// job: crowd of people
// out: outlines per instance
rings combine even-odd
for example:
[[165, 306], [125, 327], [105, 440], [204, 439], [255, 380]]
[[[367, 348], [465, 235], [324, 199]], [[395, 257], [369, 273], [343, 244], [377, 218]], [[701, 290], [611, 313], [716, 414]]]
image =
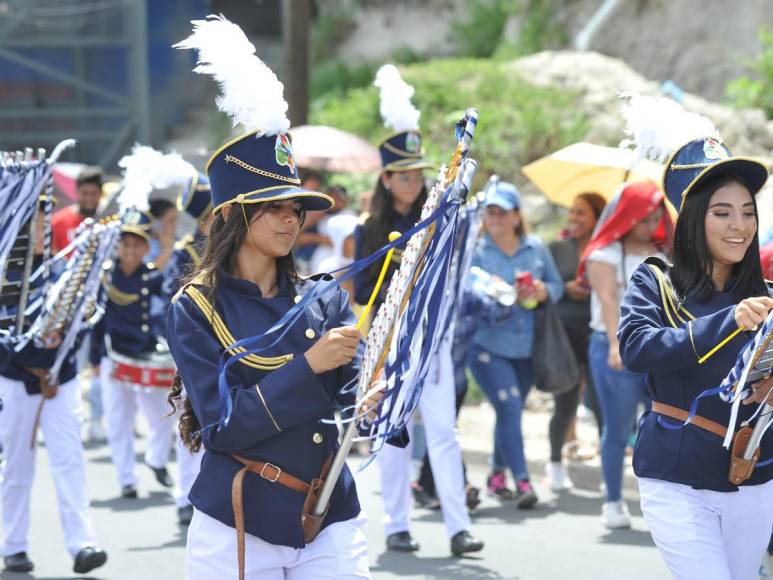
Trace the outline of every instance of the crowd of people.
[[[149, 210], [124, 221], [114, 262], [104, 263], [105, 314], [92, 332], [73, 348], [57, 386], [45, 375], [59, 344], [30, 344], [19, 352], [5, 346], [0, 363], [4, 463], [2, 489], [5, 567], [13, 572], [33, 570], [28, 546], [36, 429], [45, 435], [67, 545], [77, 573], [86, 573], [106, 563], [89, 518], [85, 458], [80, 434], [81, 376], [91, 375], [89, 435], [97, 440], [105, 432], [121, 498], [140, 499], [135, 461], [135, 423], [138, 408], [148, 422], [144, 461], [161, 487], [175, 487], [178, 520], [187, 527], [187, 575], [195, 578], [274, 578], [369, 578], [365, 520], [352, 474], [344, 465], [323, 515], [313, 509], [339, 443], [335, 413], [355, 403], [353, 391], [341, 389], [359, 373], [362, 331], [355, 315], [373, 298], [377, 308], [386, 298], [379, 261], [339, 285], [328, 285], [341, 268], [368, 257], [417, 223], [429, 192], [418, 115], [413, 126], [399, 128], [379, 145], [382, 167], [365, 210], [357, 216], [345, 187], [324, 185], [324, 174], [296, 168], [290, 142], [282, 130], [246, 133], [216, 150], [203, 172], [183, 187], [175, 203], [152, 195]], [[411, 474], [413, 436], [406, 428], [379, 451], [387, 549], [412, 553], [421, 547], [410, 531], [412, 501], [441, 510], [453, 556], [484, 550], [469, 513], [480, 503], [480, 491], [465, 469], [456, 422], [472, 377], [495, 411], [486, 491], [506, 504], [529, 510], [539, 503], [527, 461], [522, 422], [526, 399], [536, 386], [534, 353], [540, 313], [555, 307], [579, 369], [578, 378], [554, 394], [546, 472], [549, 488], [558, 492], [572, 488], [565, 463], [580, 400], [590, 409], [598, 427], [604, 500], [599, 507], [602, 525], [614, 530], [632, 525], [621, 491], [627, 449], [634, 440], [633, 467], [638, 478], [644, 516], [667, 566], [676, 578], [752, 579], [773, 528], [773, 464], [762, 462], [738, 481], [728, 481], [729, 456], [718, 436], [729, 410], [719, 398], [711, 399], [685, 424], [692, 403], [706, 386], [720, 383], [751, 336], [773, 309], [770, 286], [764, 281], [755, 196], [769, 176], [765, 166], [735, 155], [708, 136], [682, 145], [667, 164], [663, 187], [649, 182], [623, 183], [611, 200], [591, 190], [574, 198], [563, 233], [548, 245], [530, 232], [522, 195], [512, 182], [496, 181], [484, 191], [482, 229], [471, 263], [497, 285], [512, 289], [514, 301], [470, 285], [432, 356], [418, 409], [427, 445], [420, 474]], [[52, 217], [54, 249], [65, 250], [82, 220], [99, 215], [102, 173], [88, 168], [77, 181], [77, 202]], [[301, 302], [307, 305], [304, 318], [287, 323], [282, 337], [258, 353], [243, 340], [271, 329]], [[745, 421], [772, 390], [769, 377], [752, 386], [738, 416]], [[362, 405], [365, 426], [385, 394], [379, 379]], [[177, 241], [177, 211], [185, 211], [197, 225]], [[400, 268], [402, 245], [386, 265], [387, 278]], [[167, 468], [174, 445], [180, 472], [174, 479]], [[763, 460], [773, 447], [769, 433], [760, 445]]]

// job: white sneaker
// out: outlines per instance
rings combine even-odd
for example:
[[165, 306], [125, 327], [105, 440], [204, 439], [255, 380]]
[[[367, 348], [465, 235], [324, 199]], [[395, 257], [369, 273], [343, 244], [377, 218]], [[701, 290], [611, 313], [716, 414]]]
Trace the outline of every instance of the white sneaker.
[[545, 469], [549, 487], [554, 492], [566, 491], [574, 487], [573, 483], [569, 477], [564, 466], [561, 462], [550, 462], [546, 464]]
[[631, 528], [630, 515], [627, 506], [623, 500], [611, 502], [605, 502], [602, 509], [601, 521], [606, 528], [612, 529]]

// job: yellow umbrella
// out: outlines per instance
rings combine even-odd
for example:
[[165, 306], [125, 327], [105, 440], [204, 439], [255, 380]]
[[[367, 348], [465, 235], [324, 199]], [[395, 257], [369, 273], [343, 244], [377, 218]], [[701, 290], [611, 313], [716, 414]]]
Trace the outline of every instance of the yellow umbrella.
[[635, 181], [648, 180], [660, 184], [663, 172], [663, 166], [648, 160], [642, 161], [631, 170], [630, 165], [634, 158], [631, 151], [619, 148], [602, 146], [581, 142], [567, 147], [529, 164], [522, 169], [523, 173], [542, 191], [551, 202], [567, 207], [571, 206], [576, 195], [587, 192], [594, 192], [602, 195], [608, 200], [614, 195], [623, 181]]

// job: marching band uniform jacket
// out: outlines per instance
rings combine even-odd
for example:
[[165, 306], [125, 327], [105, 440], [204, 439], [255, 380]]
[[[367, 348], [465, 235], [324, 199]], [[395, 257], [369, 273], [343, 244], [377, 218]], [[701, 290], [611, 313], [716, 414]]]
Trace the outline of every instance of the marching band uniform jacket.
[[116, 353], [135, 358], [140, 358], [155, 351], [158, 335], [164, 336], [161, 326], [164, 322], [151, 316], [151, 298], [155, 296], [167, 302], [168, 298], [163, 289], [164, 277], [153, 265], [142, 264], [129, 276], [124, 275], [117, 261], [112, 271], [110, 285], [107, 289], [107, 298], [104, 316], [94, 329], [91, 346], [90, 361], [92, 365], [98, 365], [104, 353], [105, 337], [109, 337], [111, 347]]
[[[199, 510], [229, 526], [235, 527], [231, 493], [232, 480], [243, 465], [229, 455], [235, 454], [249, 460], [268, 462], [307, 483], [320, 476], [323, 464], [338, 448], [338, 430], [333, 420], [336, 407], [354, 404], [354, 394], [342, 395], [341, 390], [357, 376], [359, 356], [350, 364], [322, 374], [313, 374], [304, 354], [325, 331], [355, 322], [346, 292], [336, 285], [311, 304], [299, 321], [289, 327], [279, 343], [260, 353], [237, 361], [226, 371], [233, 409], [228, 424], [219, 429], [215, 426], [222, 411], [218, 393], [219, 363], [226, 347], [237, 340], [261, 334], [270, 328], [307, 292], [329, 276], [317, 276], [294, 285], [280, 275], [278, 296], [263, 299], [258, 285], [230, 276], [221, 270], [213, 312], [206, 297], [206, 289], [195, 284], [187, 285], [174, 300], [167, 318], [168, 342], [195, 413], [203, 429], [201, 433], [204, 450], [201, 471], [189, 495], [192, 504]], [[246, 532], [273, 544], [301, 548], [305, 546], [301, 524], [301, 516], [305, 495], [248, 471], [244, 480], [244, 515]], [[323, 528], [333, 523], [354, 518], [360, 511], [354, 480], [348, 468], [344, 467], [334, 490]]]
[[[0, 343], [0, 375], [9, 379], [23, 382], [27, 393], [32, 395], [41, 394], [40, 378], [25, 369], [50, 369], [53, 365], [58, 353], [58, 348], [50, 349], [40, 348], [31, 341], [18, 352], [15, 351], [14, 346], [10, 344]], [[76, 353], [81, 340], [77, 340], [75, 345], [65, 359], [59, 371], [58, 383], [63, 384], [73, 379], [77, 373]], [[33, 263], [33, 270], [40, 266], [42, 262], [42, 257], [36, 257]], [[40, 287], [41, 282], [32, 283], [32, 288]], [[39, 312], [35, 312], [32, 316], [33, 320]]]
[[[354, 294], [354, 299], [357, 304], [366, 305], [375, 287], [382, 261], [377, 261], [376, 264], [353, 276]], [[420, 220], [420, 213], [416, 212], [406, 215], [394, 212], [391, 231], [396, 231], [402, 234], [414, 226]], [[364, 246], [364, 234], [368, 224], [367, 220], [362, 224], [357, 226], [354, 232], [355, 246], [355, 261], [366, 257]], [[388, 281], [399, 266], [404, 248], [396, 247], [392, 260], [385, 278]], [[388, 284], [384, 284], [373, 306], [377, 308], [383, 302]], [[387, 244], [388, 240], [383, 240], [383, 245]]]
[[[735, 364], [737, 356], [750, 339], [750, 334], [740, 333], [702, 362], [698, 362], [738, 328], [734, 318], [736, 302], [731, 292], [717, 291], [707, 303], [688, 298], [681, 308], [677, 305], [670, 291], [670, 284], [664, 273], [665, 264], [651, 258], [634, 273], [623, 298], [618, 333], [621, 357], [628, 371], [645, 373], [648, 393], [652, 400], [689, 411], [694, 399], [703, 391], [719, 386]], [[724, 448], [718, 435], [691, 424], [675, 430], [664, 427], [663, 422], [679, 425], [679, 421], [648, 410], [640, 420], [640, 428], [634, 452], [633, 465], [636, 475], [689, 485], [694, 488], [725, 492], [738, 490], [729, 481], [730, 451]], [[728, 425], [731, 406], [715, 395], [701, 398], [696, 414], [724, 425]], [[773, 463], [757, 469], [743, 485], [758, 485], [773, 479]], [[761, 461], [773, 456], [773, 434], [769, 431], [761, 443]], [[757, 405], [741, 405], [737, 424], [751, 416]]]

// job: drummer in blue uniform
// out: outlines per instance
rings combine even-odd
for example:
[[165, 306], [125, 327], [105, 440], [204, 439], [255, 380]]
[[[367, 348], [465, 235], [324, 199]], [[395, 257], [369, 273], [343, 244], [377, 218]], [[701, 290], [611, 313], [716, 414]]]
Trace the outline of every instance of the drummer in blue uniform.
[[[173, 300], [167, 322], [169, 345], [188, 396], [182, 400], [182, 431], [192, 449], [204, 448], [201, 470], [189, 495], [195, 509], [187, 539], [187, 573], [189, 578], [234, 578], [239, 567], [239, 577], [340, 579], [369, 578], [365, 522], [351, 473], [343, 468], [318, 536], [301, 522], [312, 523], [304, 506], [313, 480], [325, 478], [330, 459], [338, 446], [338, 430], [332, 420], [335, 407], [353, 403], [353, 397], [340, 392], [356, 375], [359, 337], [346, 292], [334, 283], [309, 305], [301, 319], [283, 329], [281, 340], [263, 352], [235, 360], [224, 376], [228, 386], [224, 400], [218, 390], [219, 362], [233, 342], [266, 332], [318, 284], [331, 284], [332, 278], [325, 275], [302, 281], [296, 273], [291, 251], [306, 212], [330, 209], [332, 200], [322, 193], [301, 189], [289, 136], [281, 132], [273, 135], [251, 131], [217, 149], [207, 165], [215, 214], [200, 267]], [[220, 420], [230, 401], [229, 420]]]
[[[35, 568], [27, 553], [31, 496], [35, 472], [38, 428], [44, 433], [50, 468], [57, 490], [57, 498], [66, 548], [74, 559], [74, 572], [84, 574], [105, 564], [108, 554], [96, 546], [95, 534], [88, 511], [89, 503], [86, 482], [86, 460], [80, 436], [82, 407], [82, 396], [78, 374], [75, 345], [65, 359], [55, 384], [48, 373], [57, 359], [59, 336], [52, 336], [48, 348], [37, 346], [31, 342], [16, 353], [13, 344], [0, 344], [0, 440], [3, 446], [4, 459], [0, 473], [0, 489], [2, 497], [3, 556], [6, 571], [27, 573]], [[38, 229], [35, 239], [33, 270], [42, 265], [44, 216], [41, 209], [37, 223]], [[41, 285], [32, 283], [33, 291]]]
[[[684, 425], [693, 401], [703, 391], [720, 385], [756, 328], [766, 317], [773, 304], [760, 268], [757, 207], [754, 196], [769, 178], [766, 166], [754, 160], [736, 156], [716, 137], [691, 140], [672, 155], [664, 174], [664, 191], [674, 206], [681, 209], [675, 228], [673, 266], [651, 258], [635, 272], [622, 301], [618, 332], [621, 358], [629, 371], [646, 373], [652, 409], [643, 416], [632, 462], [638, 477], [643, 515], [671, 574], [677, 579], [726, 580], [748, 580], [755, 577], [773, 525], [773, 464], [758, 467], [740, 486], [729, 481], [730, 452], [722, 446], [731, 407], [717, 396], [703, 397], [690, 424]], [[746, 402], [761, 401], [773, 381], [768, 380], [755, 384], [755, 395]], [[762, 438], [761, 458], [773, 457], [773, 432]], [[749, 419], [756, 405], [743, 405], [739, 420]]]
[[167, 416], [169, 409], [167, 402], [168, 389], [161, 385], [149, 387], [125, 378], [120, 380], [115, 377], [116, 361], [135, 361], [136, 369], [149, 368], [147, 361], [157, 352], [163, 331], [160, 321], [151, 315], [151, 298], [156, 297], [168, 302], [163, 287], [164, 277], [152, 263], [144, 264], [143, 259], [148, 252], [152, 219], [147, 213], [135, 210], [123, 226], [115, 264], [105, 264], [108, 276], [106, 312], [101, 322], [95, 327], [90, 356], [92, 366], [99, 366], [108, 438], [112, 460], [116, 468], [123, 498], [137, 498], [137, 479], [134, 446], [134, 428], [136, 411], [139, 406], [148, 423], [149, 428], [145, 458], [157, 481], [164, 487], [172, 487], [173, 483], [166, 468], [171, 449], [173, 422]]
[[[165, 285], [167, 293], [171, 297], [177, 292], [184, 277], [200, 266], [205, 244], [213, 218], [211, 196], [209, 182], [205, 174], [198, 172], [184, 185], [177, 199], [177, 207], [179, 211], [184, 211], [196, 221], [196, 230], [191, 234], [186, 235], [176, 246], [171, 258], [165, 277]], [[189, 525], [193, 516], [193, 507], [188, 497], [193, 484], [199, 472], [202, 454], [186, 448], [181, 436], [175, 435], [176, 455], [179, 471], [177, 487], [174, 491], [179, 523]]]

